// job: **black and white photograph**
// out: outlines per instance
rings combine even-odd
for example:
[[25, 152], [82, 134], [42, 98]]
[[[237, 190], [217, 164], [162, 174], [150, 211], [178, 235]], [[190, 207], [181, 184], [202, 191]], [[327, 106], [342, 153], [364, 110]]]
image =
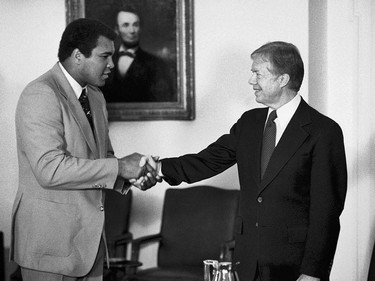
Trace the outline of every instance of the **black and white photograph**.
[[340, 281], [375, 281], [375, 92], [375, 0], [0, 0], [0, 156], [0, 281]]

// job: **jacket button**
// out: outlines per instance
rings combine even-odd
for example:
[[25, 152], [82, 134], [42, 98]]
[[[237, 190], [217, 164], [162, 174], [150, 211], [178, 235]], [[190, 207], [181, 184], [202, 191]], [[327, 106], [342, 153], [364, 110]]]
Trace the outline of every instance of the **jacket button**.
[[260, 203], [264, 200], [263, 199], [262, 197], [258, 197], [257, 199], [258, 203]]
[[102, 204], [100, 207], [100, 211], [104, 211], [104, 206]]
[[258, 222], [257, 223], [256, 221], [255, 226], [258, 227]]

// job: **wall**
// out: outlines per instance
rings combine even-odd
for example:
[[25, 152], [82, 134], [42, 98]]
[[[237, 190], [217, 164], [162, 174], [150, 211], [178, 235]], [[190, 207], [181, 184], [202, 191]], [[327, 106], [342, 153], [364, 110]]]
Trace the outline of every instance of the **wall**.
[[[265, 42], [276, 40], [291, 41], [299, 47], [308, 72], [301, 92], [305, 99], [310, 100], [315, 107], [337, 120], [343, 128], [347, 147], [350, 182], [347, 202], [342, 218], [342, 230], [332, 274], [332, 280], [365, 280], [371, 249], [374, 224], [372, 190], [374, 179], [370, 172], [374, 164], [374, 157], [369, 154], [373, 140], [374, 120], [366, 118], [371, 115], [372, 96], [374, 79], [373, 65], [374, 43], [367, 39], [374, 36], [371, 26], [374, 7], [370, 0], [340, 0], [313, 1], [303, 0], [209, 0], [201, 1], [195, 0], [195, 33], [196, 121], [184, 121], [114, 122], [110, 124], [110, 133], [117, 155], [122, 156], [136, 151], [164, 157], [199, 151], [227, 131], [243, 112], [258, 105], [254, 101], [253, 92], [247, 82], [250, 74], [250, 53]], [[65, 26], [65, 8], [63, 0], [0, 0], [0, 54], [0, 153], [1, 157], [0, 166], [0, 229], [5, 232], [5, 245], [10, 246], [10, 213], [18, 182], [14, 119], [14, 112], [19, 95], [27, 83], [51, 67], [55, 63], [59, 39]], [[163, 183], [146, 192], [134, 191], [131, 230], [136, 237], [157, 232], [160, 226], [160, 218], [164, 193], [168, 185]], [[239, 188], [236, 166], [220, 175], [201, 183], [228, 188]], [[146, 267], [155, 264], [155, 247], [148, 247], [141, 257]]]
[[57, 60], [57, 48], [60, 37], [65, 25], [65, 17], [64, 13], [65, 7], [64, 1], [58, 0], [0, 0], [0, 34], [1, 38], [0, 51], [0, 102], [0, 153], [1, 157], [0, 166], [0, 230], [5, 231], [5, 245], [9, 245], [10, 239], [10, 221], [11, 209], [17, 188], [18, 178], [17, 156], [14, 119], [16, 105], [19, 96], [26, 84], [51, 67]]
[[343, 129], [347, 156], [348, 170], [348, 189], [346, 203], [341, 219], [341, 231], [335, 260], [332, 272], [333, 280], [367, 280], [368, 269], [374, 241], [375, 214], [374, 209], [374, 193], [375, 177], [373, 171], [375, 159], [371, 152], [374, 145], [375, 117], [373, 113], [374, 95], [374, 56], [375, 52], [374, 29], [375, 2], [370, 0], [326, 0], [324, 1], [310, 1], [309, 8], [309, 57], [310, 61], [309, 100], [312, 105], [338, 122]]

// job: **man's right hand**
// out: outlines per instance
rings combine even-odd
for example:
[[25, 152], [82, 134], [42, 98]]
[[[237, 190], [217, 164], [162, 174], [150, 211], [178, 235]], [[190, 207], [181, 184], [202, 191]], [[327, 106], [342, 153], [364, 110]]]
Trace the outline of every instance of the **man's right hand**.
[[145, 174], [142, 176], [138, 178], [130, 179], [129, 182], [133, 185], [141, 190], [146, 190], [152, 187], [158, 182], [162, 182], [162, 178], [158, 174], [158, 170], [160, 170], [160, 164], [158, 161], [159, 157], [157, 156], [153, 156], [147, 155], [149, 156], [144, 156], [141, 160], [140, 164], [141, 166], [145, 165]]
[[146, 168], [146, 156], [142, 155], [138, 153], [133, 153], [133, 154], [126, 156], [122, 158], [118, 159], [119, 166], [119, 170], [118, 175], [123, 178], [128, 180], [131, 179], [137, 179], [141, 176], [144, 175]]

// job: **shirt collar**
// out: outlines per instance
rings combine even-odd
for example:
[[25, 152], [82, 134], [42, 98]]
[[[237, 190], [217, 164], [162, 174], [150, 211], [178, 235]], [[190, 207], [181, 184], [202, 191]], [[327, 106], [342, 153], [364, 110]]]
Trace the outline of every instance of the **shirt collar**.
[[59, 65], [64, 75], [67, 79], [75, 94], [78, 100], [83, 90], [86, 89], [87, 92], [87, 86], [83, 87], [70, 75], [60, 62], [58, 62]]
[[[276, 114], [277, 112], [277, 119], [280, 125], [283, 129], [285, 129], [292, 117], [296, 111], [301, 101], [301, 97], [299, 93], [297, 93], [295, 97], [290, 101], [281, 107], [277, 109]], [[273, 109], [269, 108], [268, 112], [268, 116], [272, 110], [273, 112]]]

